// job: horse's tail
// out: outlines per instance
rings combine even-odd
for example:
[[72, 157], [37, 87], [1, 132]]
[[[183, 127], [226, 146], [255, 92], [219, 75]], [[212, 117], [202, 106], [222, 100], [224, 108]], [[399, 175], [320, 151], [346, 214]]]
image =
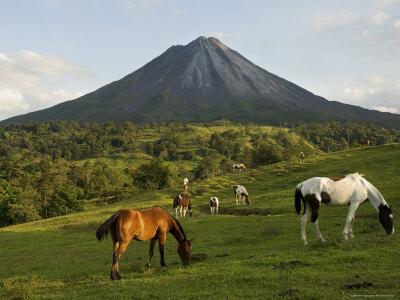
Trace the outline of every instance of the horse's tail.
[[[300, 184], [296, 187], [295, 194], [295, 205], [296, 213], [299, 214], [300, 214], [301, 208], [301, 204], [303, 201], [303, 205], [304, 203], [304, 198], [302, 194], [301, 189], [302, 185]], [[306, 209], [305, 204], [304, 206], [304, 210]]]
[[99, 241], [103, 240], [114, 227], [115, 229], [115, 224], [117, 219], [119, 215], [119, 212], [118, 212], [114, 214], [101, 225], [100, 226], [97, 230], [96, 232], [96, 236], [98, 240]]

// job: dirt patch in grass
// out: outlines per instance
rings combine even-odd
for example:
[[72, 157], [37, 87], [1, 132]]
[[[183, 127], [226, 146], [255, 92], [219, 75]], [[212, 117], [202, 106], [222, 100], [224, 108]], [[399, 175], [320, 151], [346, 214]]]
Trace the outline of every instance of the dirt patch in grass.
[[[257, 215], [266, 216], [271, 215], [271, 209], [269, 208], [263, 208], [247, 207], [241, 206], [243, 207], [231, 207], [223, 208], [225, 207], [220, 207], [218, 213], [222, 215], [233, 215], [240, 216]], [[200, 206], [200, 212], [210, 213], [210, 208], [206, 205]]]
[[217, 254], [216, 257], [220, 258], [229, 256], [229, 254], [228, 253], [224, 253], [222, 254]]
[[349, 289], [358, 289], [369, 288], [373, 286], [373, 283], [371, 282], [362, 281], [364, 282], [349, 283], [344, 285], [344, 288]]
[[293, 261], [284, 262], [278, 263], [280, 264], [275, 264], [273, 268], [276, 270], [289, 270], [298, 268], [307, 267], [311, 266], [312, 265], [306, 262], [303, 262], [299, 260], [291, 260]]

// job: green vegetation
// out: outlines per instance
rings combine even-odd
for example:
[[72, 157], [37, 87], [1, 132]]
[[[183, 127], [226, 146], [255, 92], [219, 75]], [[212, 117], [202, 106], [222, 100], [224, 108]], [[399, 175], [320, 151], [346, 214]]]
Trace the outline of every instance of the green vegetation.
[[[154, 267], [148, 272], [145, 267], [149, 243], [133, 241], [122, 259], [121, 268], [123, 280], [111, 282], [108, 277], [111, 265], [111, 240], [99, 243], [95, 238], [95, 229], [115, 211], [122, 207], [139, 208], [158, 204], [171, 212], [172, 195], [181, 191], [181, 187], [173, 186], [166, 189], [144, 191], [140, 194], [132, 194], [124, 200], [99, 207], [91, 206], [87, 202], [85, 211], [0, 229], [1, 252], [0, 259], [0, 298], [62, 298], [66, 299], [133, 298], [266, 298], [280, 297], [295, 298], [349, 298], [353, 295], [393, 295], [396, 299], [400, 294], [399, 282], [400, 275], [397, 256], [400, 250], [400, 241], [398, 233], [393, 236], [386, 236], [378, 221], [377, 214], [369, 204], [362, 205], [357, 212], [354, 224], [355, 239], [346, 242], [342, 240], [342, 232], [348, 207], [321, 207], [319, 226], [328, 242], [320, 245], [315, 235], [312, 223], [308, 227], [309, 246], [304, 247], [300, 239], [299, 216], [294, 214], [293, 199], [294, 186], [299, 182], [313, 176], [338, 176], [357, 171], [361, 173], [379, 189], [394, 209], [396, 230], [400, 229], [398, 219], [400, 187], [400, 145], [392, 145], [355, 149], [309, 157], [301, 165], [297, 159], [254, 168], [245, 173], [229, 173], [191, 182], [189, 190], [193, 197], [194, 211], [193, 217], [180, 220], [189, 238], [194, 237], [193, 262], [189, 267], [181, 267], [173, 237], [169, 235], [165, 253], [167, 266], [164, 270], [159, 266], [157, 250], [154, 259]], [[235, 207], [231, 186], [237, 183], [243, 184], [248, 189], [252, 202], [250, 207]], [[221, 203], [221, 215], [211, 216], [208, 211], [207, 200], [210, 195], [219, 196]], [[17, 192], [2, 181], [1, 187], [11, 199]], [[211, 128], [201, 127], [197, 132], [203, 132], [206, 141]], [[182, 160], [181, 168], [189, 170], [195, 166]], [[115, 159], [115, 165], [119, 165], [121, 158]], [[169, 163], [172, 171], [175, 165]]]
[[139, 192], [181, 186], [182, 177], [188, 177], [192, 180], [209, 178], [231, 173], [233, 163], [244, 163], [249, 169], [284, 161], [297, 161], [301, 151], [309, 157], [322, 152], [318, 149], [328, 152], [363, 146], [368, 139], [371, 146], [400, 141], [400, 131], [388, 130], [371, 125], [350, 123], [344, 125], [334, 122], [302, 126], [290, 129], [262, 126], [237, 124], [226, 121], [219, 121], [208, 124], [166, 124], [137, 126], [132, 123], [117, 124], [113, 123], [82, 123], [59, 121], [20, 125], [11, 125], [0, 127], [0, 176], [2, 193], [0, 204], [0, 226], [4, 226], [62, 215], [83, 210], [85, 206], [97, 206], [120, 201]]

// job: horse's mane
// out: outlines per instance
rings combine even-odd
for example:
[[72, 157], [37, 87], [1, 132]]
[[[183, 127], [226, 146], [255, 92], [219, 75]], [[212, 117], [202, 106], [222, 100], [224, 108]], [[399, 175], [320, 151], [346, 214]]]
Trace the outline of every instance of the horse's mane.
[[358, 172], [354, 172], [356, 173], [349, 174], [344, 177], [346, 177], [350, 178], [355, 179], [363, 178], [364, 176], [364, 174], [359, 174]]
[[183, 229], [183, 228], [176, 218], [174, 217], [170, 214], [170, 215], [174, 221], [175, 221], [183, 235], [185, 241], [186, 239], [187, 241], [187, 238]]

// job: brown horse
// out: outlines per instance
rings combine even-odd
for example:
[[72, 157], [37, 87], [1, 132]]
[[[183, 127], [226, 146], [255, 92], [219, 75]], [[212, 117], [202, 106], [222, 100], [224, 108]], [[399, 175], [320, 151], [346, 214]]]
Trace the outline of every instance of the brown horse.
[[173, 200], [173, 208], [175, 208], [176, 216], [178, 219], [178, 209], [180, 209], [180, 214], [181, 218], [186, 216], [186, 213], [189, 209], [189, 214], [190, 218], [192, 216], [192, 212], [191, 199], [189, 194], [185, 193], [186, 194], [175, 196]]
[[128, 245], [132, 239], [140, 241], [146, 240], [150, 240], [150, 244], [149, 257], [147, 267], [150, 267], [156, 241], [158, 240], [161, 263], [161, 266], [165, 266], [164, 253], [164, 247], [168, 231], [172, 234], [178, 242], [178, 247], [177, 251], [184, 266], [190, 264], [192, 244], [187, 238], [182, 227], [177, 220], [172, 217], [168, 212], [157, 206], [149, 208], [140, 210], [121, 209], [113, 215], [98, 228], [96, 232], [96, 237], [100, 242], [110, 231], [114, 248], [113, 255], [113, 259], [110, 277], [113, 280], [122, 278], [119, 272], [119, 260], [126, 250]]

